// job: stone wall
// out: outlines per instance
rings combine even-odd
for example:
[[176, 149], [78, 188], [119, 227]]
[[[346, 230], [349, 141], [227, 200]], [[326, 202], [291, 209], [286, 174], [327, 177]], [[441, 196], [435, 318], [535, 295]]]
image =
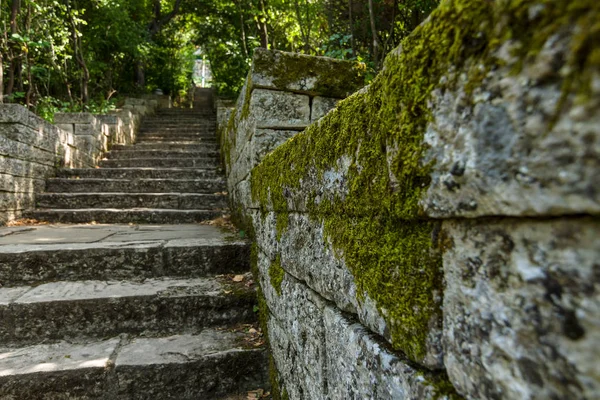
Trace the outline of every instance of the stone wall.
[[[56, 113], [54, 126], [21, 106], [13, 104], [0, 105], [0, 225], [20, 217], [24, 211], [35, 207], [35, 194], [44, 190], [46, 178], [54, 176], [58, 168], [90, 168], [95, 166], [112, 144], [133, 144], [141, 116], [141, 110], [119, 110], [110, 115], [93, 115], [89, 113]], [[155, 100], [149, 101], [141, 100], [141, 106], [145, 107], [144, 113], [153, 112], [157, 105]]]
[[[260, 302], [263, 324], [272, 350], [274, 397], [297, 399], [418, 399], [443, 398], [494, 399], [599, 399], [600, 319], [600, 191], [600, 48], [596, 39], [600, 6], [590, 2], [447, 0], [386, 59], [385, 67], [372, 84], [340, 102], [334, 110], [256, 162], [230, 161], [244, 155], [264, 123], [268, 124], [283, 109], [270, 105], [280, 96], [242, 95], [222, 140], [231, 192], [254, 240], [254, 269], [261, 287]], [[307, 114], [306, 104], [290, 95], [287, 100], [299, 117], [278, 118], [277, 129], [302, 129], [297, 119]], [[244, 115], [257, 126], [249, 129], [240, 118]], [[263, 82], [252, 74], [247, 85]]]
[[322, 116], [341, 99], [361, 87], [364, 81], [364, 71], [361, 64], [322, 57], [311, 57], [290, 53], [257, 49], [254, 54], [252, 66], [233, 113], [227, 103], [217, 103], [217, 114], [224, 165], [227, 173], [229, 191], [233, 204], [247, 206], [245, 202], [249, 195], [249, 174], [251, 169], [259, 163], [266, 154]]

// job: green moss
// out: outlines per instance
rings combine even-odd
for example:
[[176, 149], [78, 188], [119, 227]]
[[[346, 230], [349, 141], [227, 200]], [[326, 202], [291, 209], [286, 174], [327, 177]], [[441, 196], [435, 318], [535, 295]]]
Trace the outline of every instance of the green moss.
[[[440, 307], [439, 300], [442, 289], [441, 253], [436, 224], [422, 221], [419, 201], [429, 184], [431, 166], [420, 163], [426, 149], [422, 144], [426, 126], [432, 118], [427, 102], [434, 88], [441, 87], [440, 79], [451, 71], [469, 70], [467, 93], [480, 84], [488, 72], [500, 66], [492, 55], [507, 38], [522, 40], [518, 56], [523, 61], [519, 67], [536, 55], [550, 36], [573, 24], [580, 27], [573, 44], [573, 55], [567, 62], [574, 77], [565, 79], [569, 94], [589, 85], [590, 71], [600, 65], [600, 52], [591, 43], [597, 43], [600, 30], [599, 3], [589, 0], [571, 2], [511, 0], [492, 2], [484, 0], [444, 1], [429, 20], [415, 30], [403, 43], [401, 53], [388, 55], [383, 70], [368, 89], [340, 102], [337, 109], [272, 152], [252, 172], [252, 195], [264, 208], [270, 203], [279, 215], [277, 223], [278, 237], [287, 226], [287, 197], [299, 191], [302, 180], [322, 180], [324, 171], [335, 169], [339, 159], [351, 158], [351, 166], [346, 174], [348, 191], [347, 196], [308, 202], [307, 207], [313, 218], [324, 221], [326, 235], [355, 277], [359, 299], [366, 295], [373, 299], [389, 325], [392, 345], [418, 361], [426, 352], [426, 339], [432, 323], [439, 325]], [[275, 84], [285, 87], [297, 77], [290, 65], [278, 64], [266, 58], [257, 68], [267, 68], [266, 62], [286, 71], [273, 71], [288, 78]], [[531, 5], [543, 4], [535, 21], [530, 21]], [[279, 279], [276, 262], [270, 272], [273, 285], [277, 288]], [[455, 89], [456, 79], [449, 79], [443, 85], [446, 90]], [[302, 198], [315, 200], [316, 193], [303, 193]]]
[[271, 284], [276, 291], [279, 296], [282, 292], [281, 287], [285, 274], [285, 272], [281, 265], [280, 255], [278, 254], [275, 261], [271, 262], [269, 269], [269, 275]]
[[434, 387], [434, 398], [439, 399], [441, 398], [451, 400], [461, 400], [464, 398], [458, 394], [456, 390], [452, 384], [449, 380], [447, 375], [444, 371], [443, 373], [433, 374], [434, 373], [421, 374], [424, 380], [424, 384], [430, 386]]
[[280, 240], [282, 235], [287, 229], [289, 225], [289, 213], [285, 212], [280, 212], [276, 214], [276, 236], [277, 240]]
[[251, 73], [249, 73], [246, 80], [245, 86], [244, 101], [240, 115], [240, 120], [245, 120], [249, 116], [251, 96], [253, 88], [253, 84], [251, 78]]
[[283, 90], [304, 91], [298, 88], [302, 82], [315, 81], [310, 90], [304, 90], [313, 94], [342, 98], [362, 87], [365, 81], [366, 66], [362, 63], [332, 59], [328, 58], [307, 56], [299, 54], [276, 51], [268, 51], [259, 49], [254, 53], [253, 64], [253, 70], [258, 73], [274, 77], [273, 82], [276, 88]]

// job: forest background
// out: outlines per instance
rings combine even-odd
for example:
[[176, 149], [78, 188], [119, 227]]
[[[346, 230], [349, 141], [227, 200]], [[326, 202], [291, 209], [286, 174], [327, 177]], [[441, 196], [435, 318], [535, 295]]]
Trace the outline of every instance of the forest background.
[[87, 111], [101, 113], [113, 108], [121, 96], [147, 93], [159, 89], [176, 99], [182, 98], [192, 85], [192, 70], [199, 51], [210, 61], [214, 85], [220, 96], [234, 98], [240, 90], [248, 70], [254, 48], [261, 47], [364, 62], [369, 80], [377, 73], [386, 54], [428, 16], [439, 0], [65, 0], [0, 0], [0, 102], [21, 103], [50, 121], [56, 111]]

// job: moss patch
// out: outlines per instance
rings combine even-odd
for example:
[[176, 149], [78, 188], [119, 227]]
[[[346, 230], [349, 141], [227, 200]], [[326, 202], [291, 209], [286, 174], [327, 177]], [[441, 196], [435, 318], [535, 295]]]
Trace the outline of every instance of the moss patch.
[[273, 84], [278, 90], [297, 91], [318, 95], [342, 98], [362, 87], [365, 81], [366, 68], [364, 64], [356, 62], [338, 60], [322, 57], [307, 56], [300, 54], [258, 49], [254, 52], [253, 65], [253, 72], [267, 76], [273, 77]]
[[276, 291], [279, 296], [282, 293], [281, 286], [284, 278], [285, 272], [281, 265], [280, 255], [278, 254], [275, 261], [271, 262], [269, 269], [269, 275], [271, 284]]

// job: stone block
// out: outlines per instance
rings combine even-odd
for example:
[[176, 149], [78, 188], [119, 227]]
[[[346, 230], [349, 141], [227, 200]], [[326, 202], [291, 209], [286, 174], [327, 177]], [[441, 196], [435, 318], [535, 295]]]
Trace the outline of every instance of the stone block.
[[[424, 162], [435, 160], [431, 176], [432, 182], [421, 204], [428, 215], [435, 218], [487, 216], [492, 215], [521, 216], [557, 216], [569, 214], [598, 214], [600, 210], [600, 129], [600, 115], [597, 111], [600, 103], [600, 89], [593, 92], [585, 103], [578, 101], [574, 92], [568, 96], [560, 79], [537, 80], [536, 75], [543, 66], [531, 65], [519, 74], [512, 73], [514, 67], [509, 64], [488, 74], [470, 98], [467, 94], [469, 82], [466, 74], [460, 79], [457, 90], [435, 90], [429, 103], [434, 118], [427, 128], [425, 139], [427, 150]], [[539, 57], [547, 59], [568, 59], [571, 46], [568, 40], [561, 39], [544, 48]]]
[[251, 163], [252, 168], [260, 163], [266, 154], [272, 151], [277, 147], [298, 133], [298, 131], [282, 130], [257, 129], [254, 134], [251, 141], [252, 162]]
[[84, 112], [79, 113], [56, 113], [54, 116], [54, 120], [55, 124], [96, 124], [96, 119], [94, 115], [90, 113]]
[[52, 152], [46, 151], [33, 146], [9, 139], [3, 136], [0, 136], [0, 154], [21, 160], [34, 162], [52, 167], [55, 166], [58, 158], [56, 153]]
[[62, 130], [69, 133], [74, 134], [74, 125], [70, 123], [66, 123], [62, 124], [56, 124], [57, 127]]
[[274, 128], [287, 129], [291, 128], [302, 129], [310, 123], [310, 112], [309, 97], [304, 95], [270, 90], [256, 89], [252, 91], [250, 103], [250, 115], [256, 122], [256, 128]]
[[446, 285], [444, 296], [444, 340], [445, 364], [450, 379], [459, 392], [468, 398], [569, 399], [593, 399], [600, 393], [600, 372], [597, 365], [600, 354], [600, 308], [599, 287], [600, 225], [595, 218], [563, 218], [551, 220], [497, 220], [444, 222], [444, 232], [453, 242], [443, 257]]
[[54, 167], [47, 166], [40, 164], [0, 155], [0, 169], [3, 173], [19, 177], [33, 178], [38, 179], [44, 179], [52, 175], [54, 171]]
[[323, 57], [307, 56], [301, 54], [270, 50], [260, 49], [255, 49], [250, 77], [253, 87], [295, 92], [339, 98], [343, 98], [364, 86], [364, 75], [366, 70], [360, 63]]
[[13, 123], [7, 124], [0, 123], [0, 135], [12, 140], [27, 144], [49, 151], [59, 152], [61, 147], [66, 143], [72, 143], [73, 139], [70, 133], [51, 125], [42, 125], [38, 128], [34, 128], [26, 125]]
[[[278, 371], [291, 398], [326, 399], [326, 353], [323, 320], [322, 314], [325, 304], [321, 298], [301, 283], [290, 277], [281, 284], [281, 295], [276, 294], [274, 290], [268, 289], [273, 296], [281, 296], [271, 300], [269, 304], [272, 314], [268, 321], [269, 339]], [[271, 285], [268, 281], [264, 285]]]
[[326, 114], [336, 106], [340, 99], [317, 96], [313, 98], [312, 104], [311, 115], [311, 122], [314, 122], [318, 120]]
[[11, 123], [16, 124], [29, 125], [30, 115], [31, 113], [24, 107], [20, 105], [14, 104], [0, 104], [0, 123]]
[[142, 106], [147, 104], [147, 100], [146, 99], [136, 98], [126, 98], [125, 100], [125, 104], [127, 105], [138, 106]]
[[22, 211], [32, 209], [34, 206], [34, 197], [33, 193], [24, 193], [4, 192], [0, 192], [0, 212], [7, 210], [16, 211]]
[[45, 181], [41, 179], [14, 176], [9, 174], [4, 173], [0, 173], [0, 191], [5, 192], [16, 192], [25, 193], [40, 192], [44, 190], [45, 185]]
[[381, 342], [363, 326], [349, 319], [336, 308], [328, 306], [323, 313], [327, 354], [326, 372], [327, 378], [328, 399], [449, 399], [452, 392], [448, 393], [440, 392], [437, 387], [442, 379], [426, 370], [421, 370], [408, 363], [400, 356], [390, 352], [387, 345]]

